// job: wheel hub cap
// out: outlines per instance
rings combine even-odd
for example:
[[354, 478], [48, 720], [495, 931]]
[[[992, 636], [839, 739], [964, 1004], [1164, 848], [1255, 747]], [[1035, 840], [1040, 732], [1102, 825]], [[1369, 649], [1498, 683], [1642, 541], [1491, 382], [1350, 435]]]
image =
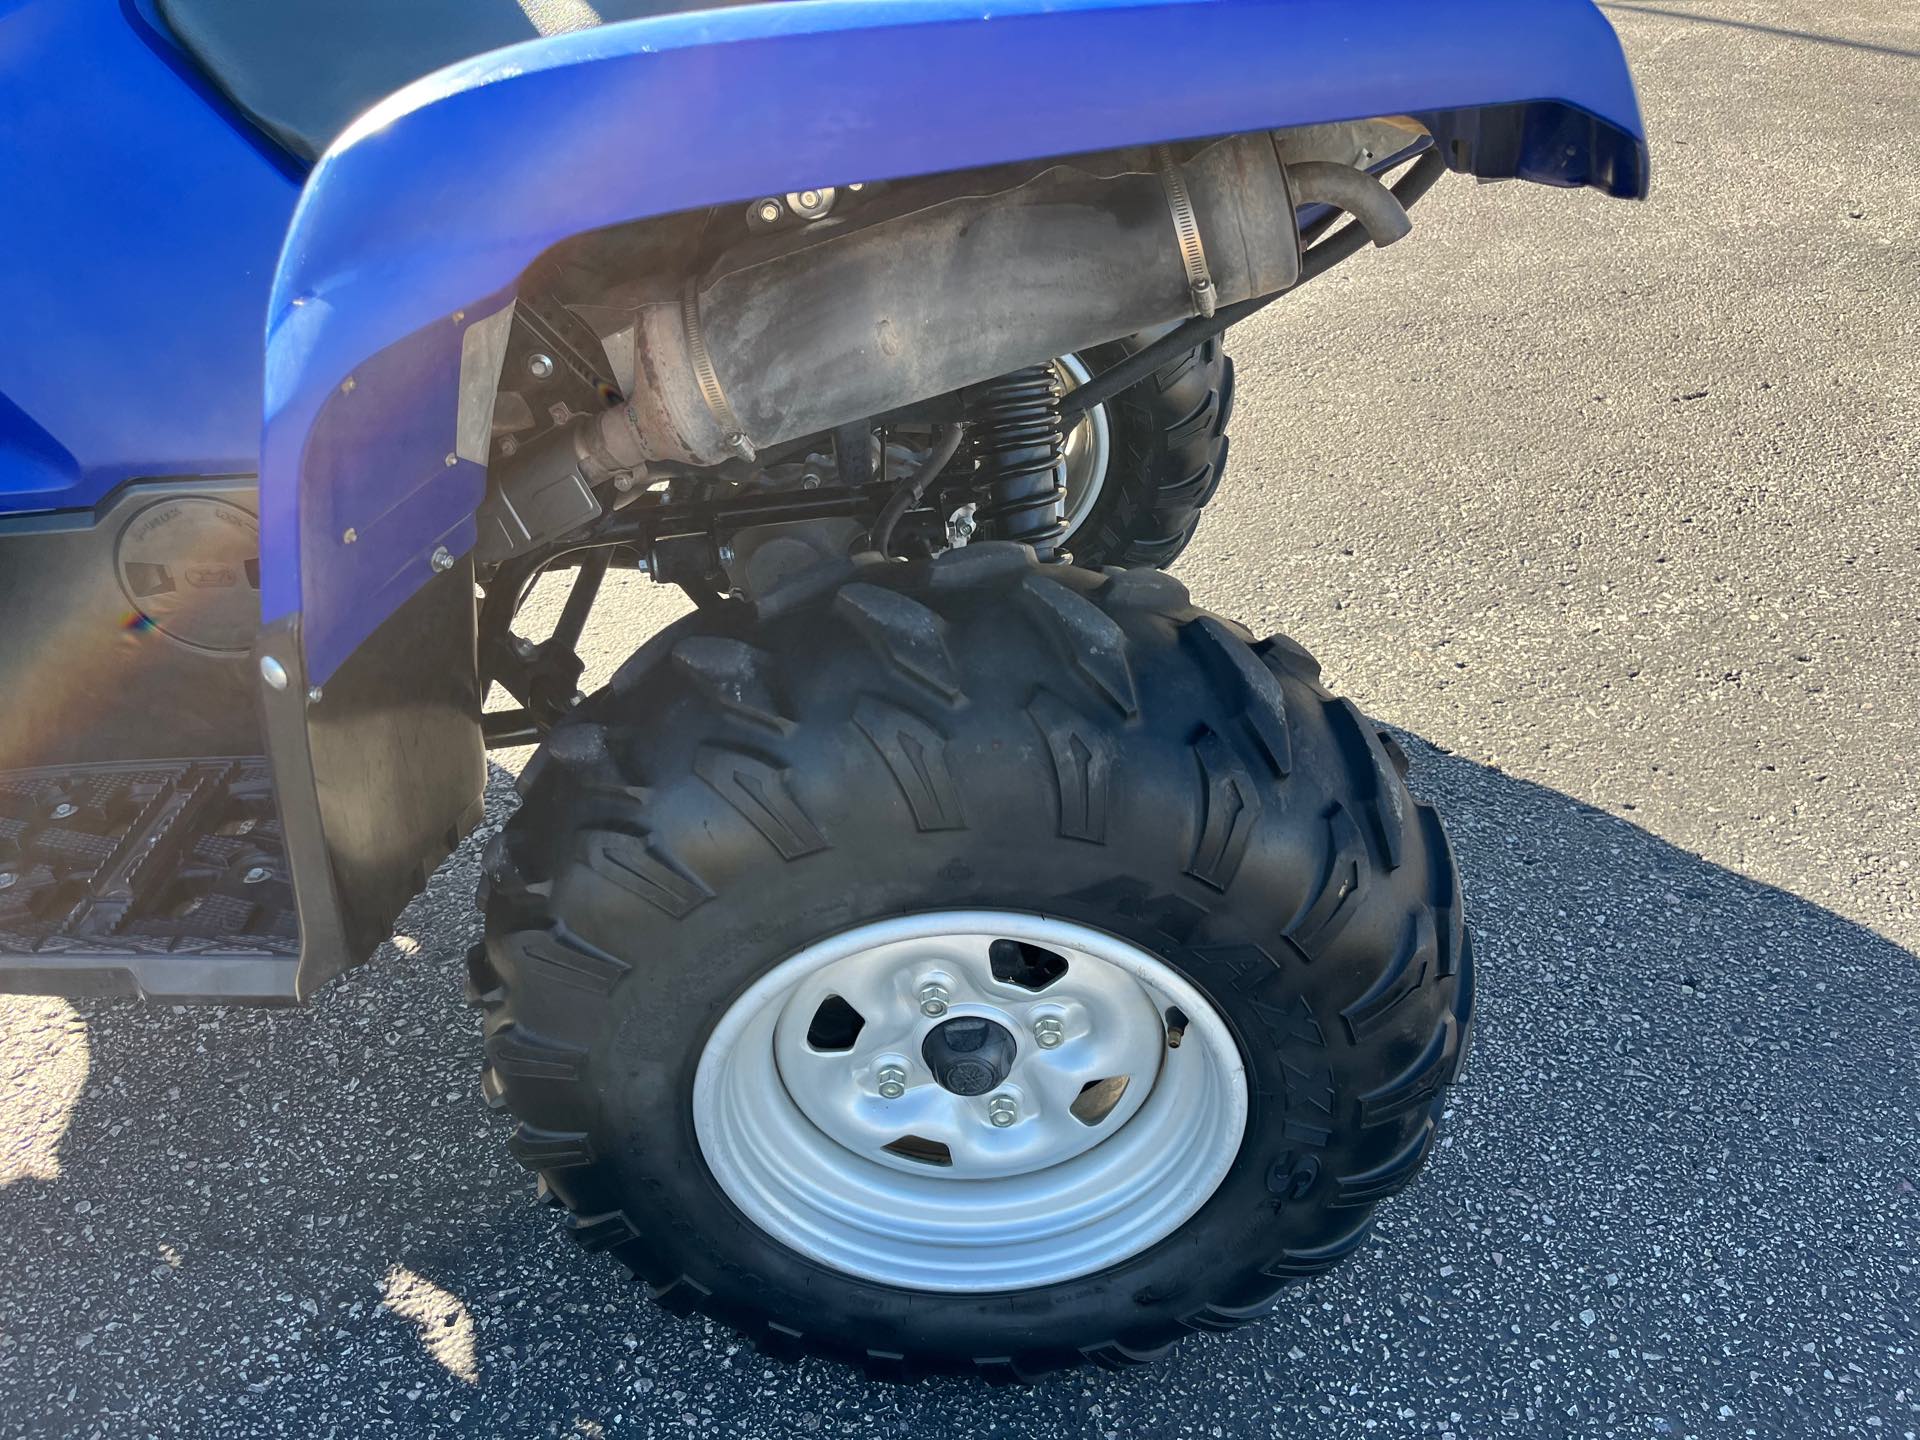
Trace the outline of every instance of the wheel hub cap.
[[951, 1019], [935, 1027], [927, 1036], [920, 1052], [936, 1082], [947, 1091], [960, 1096], [977, 1096], [992, 1090], [1007, 1077], [1018, 1049], [1015, 1040], [1004, 1025], [985, 1018], [972, 1017]]
[[770, 971], [725, 1012], [706, 1046], [696, 1076], [693, 1119], [703, 1158], [732, 1202], [773, 1238], [837, 1270], [909, 1289], [980, 1293], [1052, 1284], [1114, 1265], [1172, 1233], [1207, 1200], [1231, 1166], [1247, 1123], [1243, 1061], [1223, 1022], [1196, 988], [1151, 953], [1083, 925], [1011, 912], [945, 912], [872, 923], [813, 945]]

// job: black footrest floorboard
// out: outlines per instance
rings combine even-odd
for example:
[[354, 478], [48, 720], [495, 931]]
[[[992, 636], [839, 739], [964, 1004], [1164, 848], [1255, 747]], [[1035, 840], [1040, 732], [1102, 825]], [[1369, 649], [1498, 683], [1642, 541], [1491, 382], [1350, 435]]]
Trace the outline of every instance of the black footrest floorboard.
[[135, 762], [0, 772], [0, 991], [52, 994], [143, 994], [150, 998], [292, 1002], [300, 942], [293, 894], [268, 763], [260, 756]]

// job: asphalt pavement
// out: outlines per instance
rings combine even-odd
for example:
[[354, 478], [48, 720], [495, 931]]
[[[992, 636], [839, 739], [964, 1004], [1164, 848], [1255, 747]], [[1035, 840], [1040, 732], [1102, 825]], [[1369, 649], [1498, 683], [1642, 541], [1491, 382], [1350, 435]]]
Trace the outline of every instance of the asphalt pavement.
[[[1158, 1367], [998, 1390], [956, 1381], [886, 1387], [825, 1363], [769, 1363], [722, 1328], [661, 1314], [607, 1261], [574, 1253], [503, 1148], [504, 1127], [477, 1098], [478, 1026], [459, 1000], [479, 838], [448, 862], [377, 959], [300, 1011], [260, 1013], [0, 997], [0, 1435], [1029, 1436], [1853, 1436], [1913, 1440], [1920, 1427], [1920, 779], [1920, 181], [1905, 140], [1920, 123], [1920, 9], [1890, 0], [1677, 0], [1608, 6], [1636, 63], [1656, 147], [1656, 198], [1643, 208], [1518, 185], [1443, 185], [1405, 246], [1356, 261], [1233, 334], [1242, 379], [1229, 480], [1179, 572], [1205, 605], [1315, 649], [1334, 684], [1406, 738], [1416, 788], [1439, 804], [1461, 853], [1481, 975], [1480, 1041], [1425, 1177], [1385, 1210], [1377, 1244], [1248, 1331], [1190, 1341]], [[618, 586], [593, 638], [602, 672], [679, 607], [640, 580]]]

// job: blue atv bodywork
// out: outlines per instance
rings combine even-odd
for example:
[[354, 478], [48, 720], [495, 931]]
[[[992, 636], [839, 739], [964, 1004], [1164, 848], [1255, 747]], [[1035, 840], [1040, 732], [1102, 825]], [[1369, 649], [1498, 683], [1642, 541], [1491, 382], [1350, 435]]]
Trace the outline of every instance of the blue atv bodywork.
[[[0, 722], [0, 770], [240, 749], [270, 756], [288, 832], [305, 956], [253, 998], [296, 998], [364, 955], [476, 813], [481, 783], [469, 570], [487, 455], [458, 433], [463, 345], [513, 301], [520, 275], [556, 242], [603, 227], [835, 181], [877, 181], [1114, 147], [1385, 115], [1419, 119], [1456, 172], [1640, 197], [1648, 186], [1648, 158], [1633, 86], [1613, 31], [1589, 0], [1381, 0], [1014, 0], [987, 13], [957, 0], [811, 0], [657, 16], [497, 48], [424, 77], [364, 113], [312, 166], [273, 144], [199, 69], [141, 0], [15, 0], [0, 7], [0, 304], [11, 342], [0, 351], [0, 603], [58, 614], [66, 592], [28, 562], [60, 542], [61, 570], [114, 567], [110, 535], [153, 484], [213, 485], [259, 514], [260, 638], [249, 657], [192, 653], [137, 620], [82, 637], [98, 680], [77, 685], [63, 744]], [[157, 722], [150, 751], [95, 721], [126, 675], [142, 676], [152, 713], [165, 713], [169, 667], [242, 706], [263, 705], [264, 741], [245, 748], [214, 721], [183, 737]], [[0, 644], [0, 677], [15, 691], [41, 682], [46, 635]], [[182, 981], [173, 988], [246, 997], [251, 986]], [[79, 580], [97, 621], [108, 587]], [[148, 990], [166, 990], [131, 963], [117, 969]], [[859, 76], [823, 89], [795, 76]], [[263, 661], [284, 683], [260, 688]]]

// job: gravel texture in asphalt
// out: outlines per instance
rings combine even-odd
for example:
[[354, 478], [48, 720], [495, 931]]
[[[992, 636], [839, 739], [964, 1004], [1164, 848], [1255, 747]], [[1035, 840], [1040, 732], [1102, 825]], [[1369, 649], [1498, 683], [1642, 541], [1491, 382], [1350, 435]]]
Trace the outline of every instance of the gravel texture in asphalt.
[[[1608, 6], [1636, 62], [1656, 146], [1657, 198], [1644, 208], [1522, 186], [1443, 185], [1406, 245], [1353, 263], [1233, 335], [1241, 380], [1232, 472], [1180, 571], [1205, 605], [1313, 648], [1336, 686], [1401, 734], [1461, 853], [1482, 980], [1479, 1046], [1425, 1177], [1385, 1210], [1375, 1245], [1247, 1331], [1190, 1341], [1159, 1367], [996, 1390], [958, 1381], [889, 1388], [830, 1365], [770, 1363], [722, 1329], [661, 1314], [609, 1264], [567, 1246], [477, 1096], [478, 1025], [459, 999], [480, 833], [445, 866], [377, 958], [298, 1012], [217, 1011], [0, 996], [0, 1435], [1076, 1436], [1916, 1436], [1920, 1425], [1920, 998], [1914, 857], [1920, 814], [1920, 183], [1898, 140], [1920, 121], [1920, 11], [1880, 0], [1677, 0]], [[679, 607], [640, 581], [617, 585], [592, 641], [600, 675]], [[521, 755], [504, 754], [488, 829], [504, 815]]]

